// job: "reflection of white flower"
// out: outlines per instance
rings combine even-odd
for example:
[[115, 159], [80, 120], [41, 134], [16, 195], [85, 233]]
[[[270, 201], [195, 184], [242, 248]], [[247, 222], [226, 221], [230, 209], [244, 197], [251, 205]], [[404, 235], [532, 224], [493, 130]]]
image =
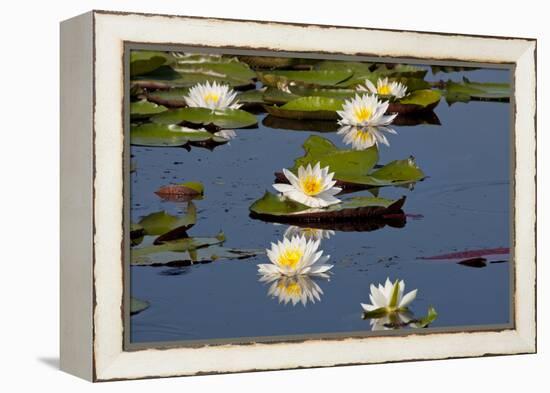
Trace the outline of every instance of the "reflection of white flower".
[[230, 129], [224, 129], [214, 133], [215, 136], [228, 140], [231, 140], [235, 138], [237, 134], [236, 133], [234, 130]]
[[375, 95], [365, 94], [363, 95], [357, 95], [352, 99], [346, 100], [341, 110], [337, 112], [340, 117], [339, 124], [343, 126], [367, 127], [376, 126], [388, 126], [398, 114], [394, 114], [386, 116], [385, 114], [389, 106], [389, 101], [380, 101]]
[[[268, 290], [268, 295], [279, 299], [279, 303], [289, 304], [289, 302], [295, 305], [300, 302], [305, 306], [309, 302], [314, 303], [321, 300], [321, 296], [323, 292], [319, 285], [307, 275], [299, 275], [291, 277], [276, 275], [265, 275], [260, 278], [260, 281], [268, 283], [272, 283]], [[324, 277], [327, 275], [320, 275]]]
[[413, 320], [413, 316], [410, 312], [406, 311], [399, 311], [397, 312], [390, 313], [378, 318], [371, 318], [370, 320], [371, 330], [375, 331], [384, 330], [388, 330], [401, 328], [409, 325]]
[[378, 78], [376, 87], [369, 79], [365, 80], [365, 86], [361, 85], [357, 86], [357, 90], [362, 91], [369, 91], [374, 94], [381, 96], [392, 96], [398, 99], [404, 97], [407, 93], [407, 87], [399, 82], [389, 82], [387, 78], [382, 79]]
[[332, 230], [326, 230], [314, 228], [307, 228], [296, 226], [289, 226], [284, 233], [284, 237], [289, 238], [302, 235], [309, 239], [318, 240], [329, 239], [336, 232]]
[[417, 292], [417, 288], [403, 296], [405, 288], [405, 284], [403, 280], [393, 283], [387, 278], [385, 285], [379, 284], [378, 288], [372, 283], [370, 287], [371, 293], [369, 297], [372, 304], [366, 304], [360, 303], [365, 312], [372, 312], [378, 310], [388, 313], [403, 311], [407, 311], [407, 306], [415, 299]]
[[192, 87], [189, 91], [188, 96], [183, 97], [189, 107], [195, 107], [208, 108], [213, 110], [238, 109], [241, 105], [237, 103], [236, 98], [237, 94], [234, 90], [230, 89], [229, 85], [215, 83], [214, 81], [211, 85], [208, 81], [203, 84], [200, 83]]
[[271, 262], [270, 264], [259, 264], [258, 269], [259, 273], [265, 275], [278, 274], [287, 276], [304, 275], [315, 275], [324, 273], [331, 269], [333, 265], [326, 264], [330, 256], [323, 256], [323, 251], [318, 251], [320, 241], [308, 240], [303, 236], [296, 236], [291, 239], [285, 238], [277, 243], [271, 243], [271, 249], [267, 249], [267, 255]]
[[337, 183], [333, 179], [334, 173], [329, 173], [329, 167], [320, 168], [320, 163], [318, 163], [312, 168], [310, 164], [305, 168], [302, 166], [299, 167], [297, 176], [287, 169], [283, 169], [284, 174], [291, 184], [275, 184], [272, 186], [286, 197], [310, 207], [325, 207], [330, 205], [339, 203], [340, 200], [333, 196], [340, 192], [341, 188], [333, 186]]
[[338, 134], [344, 135], [343, 142], [348, 145], [351, 145], [354, 150], [364, 150], [380, 143], [389, 146], [389, 142], [383, 132], [387, 132], [392, 134], [396, 134], [395, 130], [386, 126], [359, 128], [351, 126], [343, 126], [338, 130]]

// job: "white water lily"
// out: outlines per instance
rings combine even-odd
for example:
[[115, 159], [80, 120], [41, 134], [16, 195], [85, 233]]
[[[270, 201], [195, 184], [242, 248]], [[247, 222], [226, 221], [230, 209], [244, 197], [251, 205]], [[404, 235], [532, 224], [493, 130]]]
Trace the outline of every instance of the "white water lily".
[[388, 78], [380, 79], [380, 77], [377, 81], [376, 87], [369, 79], [365, 80], [365, 86], [361, 85], [357, 86], [357, 90], [362, 91], [368, 91], [379, 96], [394, 97], [397, 99], [404, 97], [407, 93], [407, 87], [399, 82], [389, 82]]
[[192, 87], [189, 91], [188, 96], [184, 96], [184, 100], [189, 107], [195, 107], [206, 108], [214, 110], [237, 109], [241, 106], [236, 98], [237, 93], [226, 84], [219, 84], [214, 81], [211, 85], [208, 81], [203, 84], [200, 83]]
[[284, 233], [284, 237], [291, 238], [295, 236], [299, 236], [304, 235], [308, 240], [312, 239], [315, 240], [319, 240], [328, 239], [336, 233], [332, 230], [327, 230], [315, 228], [308, 228], [296, 226], [289, 226]]
[[271, 249], [266, 249], [267, 255], [271, 262], [268, 264], [258, 264], [258, 272], [263, 275], [282, 275], [286, 276], [307, 275], [318, 275], [328, 272], [334, 265], [325, 264], [331, 256], [323, 256], [323, 251], [318, 249], [320, 244], [320, 240], [308, 240], [303, 236], [295, 236], [290, 239], [286, 238], [276, 243], [271, 243]]
[[337, 183], [333, 179], [334, 173], [329, 173], [329, 167], [320, 168], [320, 163], [318, 163], [312, 168], [310, 164], [305, 168], [301, 165], [298, 169], [298, 176], [294, 175], [291, 171], [283, 168], [283, 172], [290, 184], [277, 183], [272, 185], [276, 190], [282, 193], [285, 197], [310, 207], [318, 208], [319, 207], [326, 207], [340, 202], [340, 200], [334, 196], [340, 192], [341, 188], [333, 186]]
[[389, 146], [389, 142], [384, 133], [385, 132], [392, 134], [398, 134], [395, 130], [387, 126], [379, 126], [377, 127], [373, 126], [362, 128], [351, 126], [344, 126], [339, 129], [337, 133], [343, 136], [343, 142], [348, 145], [351, 145], [354, 150], [364, 150], [376, 145], [383, 144]]
[[361, 303], [363, 310], [368, 313], [374, 311], [378, 311], [386, 313], [403, 312], [408, 310], [408, 306], [416, 297], [417, 289], [414, 290], [404, 295], [405, 285], [403, 280], [392, 283], [388, 277], [384, 285], [380, 284], [377, 287], [371, 283], [370, 289], [371, 293], [369, 297], [372, 304], [365, 304]]
[[389, 106], [389, 102], [379, 100], [375, 95], [367, 94], [360, 95], [358, 94], [353, 98], [345, 101], [341, 110], [337, 112], [340, 117], [339, 124], [343, 126], [350, 126], [362, 128], [376, 126], [386, 126], [392, 123], [392, 122], [398, 114], [386, 115], [385, 114]]
[[[299, 275], [291, 277], [276, 275], [263, 275], [260, 280], [261, 282], [272, 283], [268, 290], [268, 295], [275, 298], [278, 298], [279, 302], [286, 304], [291, 303], [293, 306], [299, 303], [305, 306], [309, 302], [314, 303], [321, 300], [321, 296], [323, 292], [320, 286], [311, 278], [307, 275]], [[320, 275], [318, 276], [329, 277], [325, 275]]]
[[236, 136], [237, 135], [235, 131], [231, 129], [224, 129], [214, 133], [215, 136], [228, 140], [228, 141], [234, 139]]

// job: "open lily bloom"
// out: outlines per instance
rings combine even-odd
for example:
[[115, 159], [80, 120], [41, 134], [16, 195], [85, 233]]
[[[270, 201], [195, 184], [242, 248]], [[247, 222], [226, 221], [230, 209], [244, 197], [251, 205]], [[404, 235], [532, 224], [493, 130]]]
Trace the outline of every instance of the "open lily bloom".
[[272, 185], [276, 190], [282, 193], [285, 197], [310, 207], [324, 207], [339, 203], [341, 201], [334, 196], [340, 192], [341, 188], [333, 186], [337, 183], [333, 179], [334, 173], [329, 173], [329, 167], [320, 168], [320, 163], [318, 163], [312, 168], [310, 164], [305, 168], [301, 165], [298, 169], [298, 176], [294, 175], [291, 171], [283, 168], [283, 172], [290, 184], [285, 184], [279, 183]]
[[184, 97], [186, 104], [190, 107], [195, 107], [206, 108], [214, 110], [237, 109], [241, 106], [236, 98], [237, 93], [227, 85], [214, 82], [211, 85], [208, 81], [203, 84], [200, 83], [192, 87], [189, 91], [188, 95]]
[[351, 145], [354, 150], [364, 150], [381, 143], [389, 146], [389, 142], [384, 134], [384, 132], [392, 134], [397, 134], [395, 130], [390, 127], [384, 126], [380, 126], [378, 127], [372, 126], [364, 128], [360, 128], [351, 126], [343, 126], [338, 130], [338, 134], [343, 135], [343, 142], [348, 145]]
[[383, 79], [378, 79], [376, 86], [370, 80], [366, 79], [365, 82], [365, 86], [361, 85], [357, 86], [357, 90], [362, 91], [368, 91], [379, 96], [394, 97], [397, 99], [404, 97], [407, 93], [407, 87], [399, 82], [389, 82], [387, 77]]
[[282, 275], [286, 276], [307, 275], [318, 275], [328, 272], [334, 265], [325, 264], [331, 256], [323, 256], [323, 251], [318, 249], [320, 244], [320, 240], [308, 240], [303, 236], [295, 236], [291, 239], [286, 238], [276, 243], [271, 243], [271, 249], [266, 249], [267, 255], [271, 262], [270, 264], [258, 264], [258, 272], [263, 275]]
[[296, 226], [289, 226], [285, 232], [283, 237], [290, 238], [297, 236], [305, 236], [308, 240], [312, 239], [313, 240], [319, 240], [328, 239], [336, 233], [332, 230], [326, 230], [314, 228], [307, 228]]
[[[268, 295], [278, 299], [280, 303], [296, 305], [296, 304], [300, 303], [305, 306], [309, 302], [314, 303], [321, 300], [321, 296], [323, 292], [319, 285], [310, 277], [307, 275], [299, 275], [291, 277], [276, 275], [265, 275], [260, 278], [260, 281], [268, 283], [272, 283], [268, 290]], [[329, 277], [325, 275], [317, 275], [323, 277]]]
[[339, 124], [343, 126], [352, 126], [362, 128], [368, 127], [389, 126], [398, 114], [386, 115], [385, 114], [388, 109], [390, 102], [379, 100], [376, 95], [366, 94], [361, 95], [357, 94], [354, 98], [345, 101], [341, 110], [337, 112], [340, 117]]
[[377, 287], [371, 283], [370, 289], [371, 293], [369, 297], [372, 304], [366, 304], [360, 303], [365, 312], [379, 311], [388, 313], [408, 310], [408, 306], [416, 297], [417, 289], [414, 290], [404, 295], [405, 285], [403, 280], [392, 283], [388, 277], [384, 285], [380, 284]]

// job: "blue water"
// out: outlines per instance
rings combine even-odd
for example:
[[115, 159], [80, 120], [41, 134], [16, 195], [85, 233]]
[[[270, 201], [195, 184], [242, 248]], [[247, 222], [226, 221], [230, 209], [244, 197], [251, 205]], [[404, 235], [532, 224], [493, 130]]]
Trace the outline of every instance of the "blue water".
[[[464, 250], [509, 247], [510, 227], [510, 105], [506, 103], [476, 102], [453, 104], [450, 108], [443, 99], [435, 111], [442, 125], [395, 126], [398, 135], [389, 135], [391, 147], [380, 147], [380, 164], [412, 155], [429, 178], [416, 184], [413, 189], [390, 187], [380, 189], [380, 196], [388, 198], [408, 197], [403, 210], [411, 215], [403, 228], [386, 227], [372, 232], [336, 232], [329, 240], [323, 240], [321, 247], [335, 265], [329, 280], [316, 280], [324, 293], [319, 302], [302, 305], [281, 304], [267, 294], [269, 286], [258, 281], [257, 264], [268, 262], [265, 255], [242, 260], [227, 260], [181, 268], [157, 267], [131, 267], [131, 296], [150, 302], [149, 309], [131, 317], [131, 339], [133, 343], [366, 331], [370, 330], [369, 321], [361, 318], [361, 302], [368, 303], [369, 285], [385, 281], [386, 277], [406, 280], [407, 290], [418, 289], [418, 296], [410, 307], [416, 316], [423, 316], [430, 305], [436, 308], [439, 316], [430, 327], [455, 327], [477, 325], [506, 324], [510, 322], [510, 276], [511, 262], [506, 254], [492, 259], [502, 263], [489, 263], [482, 269], [457, 264], [456, 260], [432, 261], [417, 258]], [[194, 202], [198, 209], [198, 222], [189, 232], [189, 236], [213, 236], [222, 229], [227, 237], [225, 245], [234, 248], [266, 248], [274, 241], [281, 240], [287, 226], [250, 219], [248, 209], [251, 203], [272, 188], [274, 172], [292, 165], [294, 159], [303, 154], [302, 144], [313, 132], [272, 129], [261, 124], [265, 114], [260, 114], [258, 129], [237, 130], [237, 138], [212, 150], [201, 149], [131, 147], [131, 152], [138, 169], [131, 177], [131, 215], [133, 221], [160, 209], [176, 215], [184, 212], [186, 203], [165, 202], [153, 193], [160, 187], [170, 183], [198, 180], [205, 184], [205, 198]], [[461, 73], [429, 75], [430, 80], [467, 77], [474, 81], [509, 82], [509, 70], [479, 70]], [[321, 133], [338, 146], [344, 147], [340, 136], [335, 133]], [[352, 195], [369, 195], [366, 190]]]

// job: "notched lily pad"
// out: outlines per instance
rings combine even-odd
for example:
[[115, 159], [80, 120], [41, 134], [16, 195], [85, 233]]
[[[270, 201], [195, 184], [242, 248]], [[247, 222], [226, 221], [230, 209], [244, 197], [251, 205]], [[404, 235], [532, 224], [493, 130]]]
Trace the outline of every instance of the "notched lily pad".
[[198, 125], [203, 125], [207, 126], [212, 125], [221, 128], [228, 128], [232, 129], [249, 127], [257, 124], [257, 120], [255, 116], [245, 111], [238, 109], [212, 110], [205, 108], [181, 108], [179, 109], [171, 110], [160, 114], [151, 118], [154, 123], [168, 125], [178, 124], [186, 122]]
[[187, 237], [187, 232], [191, 227], [195, 225], [197, 218], [197, 212], [196, 207], [191, 201], [187, 205], [186, 213], [181, 216], [177, 216], [171, 215], [163, 211], [152, 213], [142, 218], [137, 224], [142, 230], [141, 235], [154, 236], [158, 236], [153, 243], [160, 244], [164, 242], [179, 238]]
[[425, 89], [414, 91], [410, 94], [395, 102], [391, 102], [387, 111], [402, 114], [407, 114], [425, 111], [432, 111], [439, 103], [441, 98], [441, 94], [438, 90]]
[[312, 208], [284, 197], [266, 191], [263, 197], [253, 203], [250, 207], [250, 214], [252, 218], [285, 223], [294, 223], [299, 222], [303, 223], [316, 222], [347, 222], [355, 220], [364, 220], [399, 214], [404, 215], [402, 208], [405, 201], [405, 196], [398, 200], [391, 200], [382, 198], [361, 196], [350, 198], [341, 202], [341, 203], [324, 208]]

